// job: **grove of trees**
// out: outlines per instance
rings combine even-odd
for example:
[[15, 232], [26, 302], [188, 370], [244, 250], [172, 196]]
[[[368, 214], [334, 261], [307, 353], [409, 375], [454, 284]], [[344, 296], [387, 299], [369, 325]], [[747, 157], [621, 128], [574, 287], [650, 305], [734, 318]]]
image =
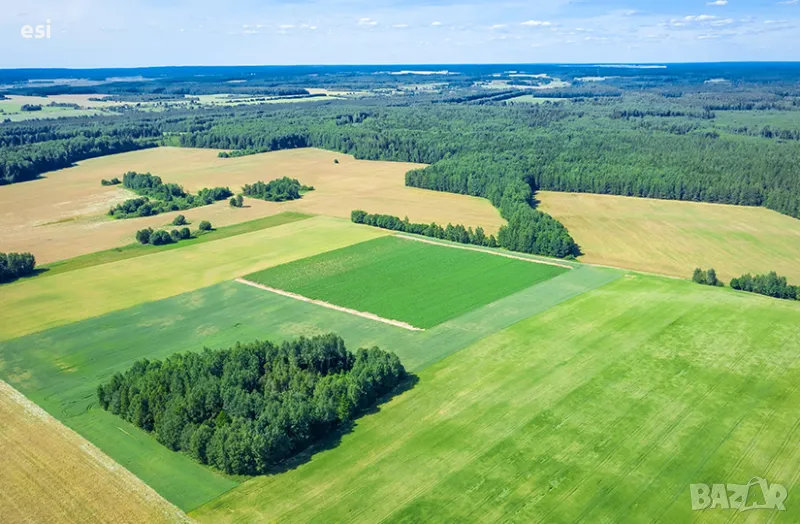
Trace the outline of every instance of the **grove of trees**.
[[342, 424], [351, 421], [363, 410], [374, 406], [382, 396], [393, 390], [406, 376], [406, 372], [396, 355], [376, 348], [358, 350], [355, 354], [347, 350], [343, 340], [335, 334], [300, 339], [275, 344], [258, 341], [222, 350], [172, 355], [163, 361], [139, 360], [124, 373], [117, 373], [107, 383], [97, 386], [97, 397], [102, 408], [153, 434], [156, 439], [170, 449], [182, 451], [197, 460], [231, 474], [257, 475], [267, 473], [271, 468], [329, 434]]
[[130, 199], [111, 208], [107, 214], [119, 219], [151, 216], [166, 212], [189, 209], [212, 204], [217, 201], [226, 199], [234, 194], [226, 187], [205, 188], [200, 190], [197, 195], [188, 194], [180, 185], [170, 183], [164, 184], [160, 177], [145, 173], [128, 172], [123, 176], [122, 185], [142, 196], [135, 199]]
[[251, 185], [247, 184], [243, 186], [243, 194], [247, 196], [273, 202], [280, 202], [294, 200], [301, 198], [301, 192], [312, 191], [314, 188], [310, 186], [304, 186], [296, 179], [292, 179], [287, 177], [283, 177], [266, 183], [261, 181]]
[[696, 268], [693, 274], [693, 281], [698, 284], [722, 287], [723, 283], [718, 279], [715, 269], [711, 268], [707, 270], [704, 270], [700, 268]]
[[36, 263], [35, 258], [31, 253], [4, 253], [0, 252], [0, 283], [7, 283], [23, 277], [33, 275]]

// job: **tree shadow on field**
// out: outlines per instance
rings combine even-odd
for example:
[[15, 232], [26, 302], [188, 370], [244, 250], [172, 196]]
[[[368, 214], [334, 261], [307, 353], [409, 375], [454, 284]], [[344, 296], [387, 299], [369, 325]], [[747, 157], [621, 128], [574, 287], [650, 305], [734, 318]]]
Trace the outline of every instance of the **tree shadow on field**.
[[327, 437], [318, 441], [296, 455], [274, 466], [267, 471], [265, 475], [274, 475], [287, 472], [305, 464], [317, 453], [333, 449], [340, 445], [342, 438], [354, 430], [360, 418], [380, 412], [381, 406], [394, 398], [411, 390], [419, 383], [419, 377], [409, 372], [407, 377], [390, 392], [378, 399], [376, 404], [357, 413], [354, 419], [340, 425]]

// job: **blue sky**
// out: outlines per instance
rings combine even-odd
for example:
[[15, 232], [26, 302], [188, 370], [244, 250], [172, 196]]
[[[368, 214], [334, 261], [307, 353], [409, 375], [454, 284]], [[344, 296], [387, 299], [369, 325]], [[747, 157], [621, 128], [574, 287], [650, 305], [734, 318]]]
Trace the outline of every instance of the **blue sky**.
[[[800, 0], [531, 0], [527, 1], [445, 0], [415, 0], [400, 2], [385, 0], [218, 1], [204, 0], [0, 0], [0, 50], [0, 67], [118, 67], [160, 65], [468, 63], [737, 61], [764, 60], [800, 60]], [[19, 32], [24, 25], [44, 24], [50, 20], [50, 39], [24, 39]]]

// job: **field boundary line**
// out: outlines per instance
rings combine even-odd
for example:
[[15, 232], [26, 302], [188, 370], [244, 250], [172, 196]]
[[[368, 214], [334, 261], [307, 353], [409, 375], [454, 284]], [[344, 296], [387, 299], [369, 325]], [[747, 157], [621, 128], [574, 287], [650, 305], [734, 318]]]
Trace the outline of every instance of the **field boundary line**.
[[236, 282], [290, 298], [346, 313], [358, 316], [408, 330], [421, 332], [426, 330], [414, 326], [404, 322], [384, 318], [368, 312], [363, 312], [339, 306], [323, 301], [267, 286], [241, 278], [235, 278]]
[[460, 249], [513, 259], [534, 263], [555, 266], [571, 270], [575, 269], [573, 266], [554, 262], [519, 256], [503, 253], [485, 250], [476, 247], [457, 245], [448, 244], [411, 236], [407, 236], [402, 234], [396, 234], [395, 236], [402, 239], [420, 242], [433, 245], [456, 249]]

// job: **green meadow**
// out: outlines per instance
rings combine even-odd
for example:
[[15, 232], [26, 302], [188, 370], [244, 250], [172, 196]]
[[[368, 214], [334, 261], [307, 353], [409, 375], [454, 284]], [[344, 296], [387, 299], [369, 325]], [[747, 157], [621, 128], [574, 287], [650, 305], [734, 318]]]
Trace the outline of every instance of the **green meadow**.
[[275, 267], [244, 277], [258, 283], [352, 309], [376, 314], [382, 317], [407, 322], [419, 328], [430, 328], [504, 297], [564, 273], [568, 269], [460, 249], [456, 249], [394, 237], [385, 237]]
[[283, 474], [252, 479], [190, 514], [201, 522], [532, 522], [728, 522], [741, 515], [728, 511], [691, 512], [689, 483], [746, 483], [756, 475], [788, 487], [787, 513], [750, 512], [747, 522], [796, 522], [796, 505], [790, 505], [800, 472], [800, 421], [796, 408], [800, 400], [800, 305], [664, 278], [629, 275], [500, 331], [419, 372], [418, 386], [383, 405], [378, 412], [359, 420], [354, 432], [344, 436], [338, 446]]

